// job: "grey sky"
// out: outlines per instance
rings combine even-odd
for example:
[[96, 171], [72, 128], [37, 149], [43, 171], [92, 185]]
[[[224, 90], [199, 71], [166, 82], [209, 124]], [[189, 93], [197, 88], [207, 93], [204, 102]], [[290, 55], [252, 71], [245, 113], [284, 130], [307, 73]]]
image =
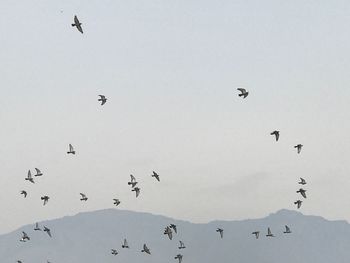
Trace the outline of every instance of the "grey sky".
[[[2, 174], [0, 178], [1, 232], [7, 232], [23, 224], [77, 213], [83, 211], [112, 207], [112, 198], [121, 198], [120, 208], [150, 212], [198, 222], [214, 219], [234, 219], [259, 217], [281, 208], [293, 209], [299, 176], [307, 180], [308, 198], [301, 207], [303, 213], [350, 220], [348, 190], [350, 183], [348, 172], [350, 167], [349, 106], [350, 34], [348, 29], [350, 5], [347, 1], [219, 1], [106, 1], [15, 1], [5, 0], [0, 2], [0, 33], [1, 37], [0, 62], [0, 122], [0, 161]], [[45, 175], [33, 186], [24, 181], [27, 169], [41, 168]], [[140, 181], [141, 195], [137, 200], [126, 184], [131, 172]], [[84, 35], [71, 26], [75, 14], [83, 22]], [[238, 98], [236, 88], [242, 86], [251, 91], [247, 99]], [[97, 94], [105, 94], [109, 101], [102, 108], [97, 101]], [[69, 142], [76, 147], [77, 155], [69, 157], [66, 153]], [[268, 133], [276, 129], [282, 131], [278, 144]], [[154, 169], [162, 176], [160, 184], [149, 176]], [[85, 192], [90, 199], [87, 203], [79, 202], [79, 192]], [[293, 146], [299, 143], [305, 144], [301, 154], [297, 155]], [[46, 194], [52, 197], [44, 208], [40, 196]], [[23, 188], [29, 192], [27, 200], [18, 194]]]

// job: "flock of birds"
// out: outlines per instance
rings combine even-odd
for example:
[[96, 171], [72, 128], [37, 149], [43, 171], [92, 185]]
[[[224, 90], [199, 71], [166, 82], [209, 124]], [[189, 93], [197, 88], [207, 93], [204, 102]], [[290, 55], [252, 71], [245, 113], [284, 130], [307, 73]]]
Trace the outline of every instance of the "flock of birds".
[[[139, 196], [141, 189], [137, 186], [138, 183], [135, 177], [131, 173], [130, 177], [130, 181], [126, 183], [131, 186], [131, 191], [135, 192], [136, 198]], [[177, 227], [175, 224], [171, 224], [165, 227], [163, 234], [168, 236], [171, 241], [173, 237], [173, 233], [177, 234]], [[24, 180], [34, 184], [35, 182], [34, 178], [44, 176], [40, 169], [35, 168], [36, 173], [32, 176], [31, 170], [28, 171], [27, 176]], [[42, 230], [37, 222], [34, 227], [34, 231], [45, 231], [50, 238], [52, 237], [51, 230], [44, 225]], [[80, 33], [83, 33], [82, 25], [77, 16], [74, 16], [74, 22], [72, 26], [77, 28]], [[238, 88], [239, 93], [238, 96], [244, 99], [250, 94], [245, 88]], [[19, 242], [26, 242], [31, 240], [29, 235], [26, 232], [22, 231], [22, 235]], [[151, 249], [144, 243], [141, 252], [146, 254], [151, 255]], [[275, 130], [269, 134], [275, 137], [276, 142], [278, 142], [280, 137], [280, 131]], [[99, 95], [98, 101], [103, 105], [108, 101], [105, 95]], [[75, 155], [76, 152], [72, 144], [69, 144], [67, 154]], [[224, 238], [224, 228], [217, 228], [215, 231], [219, 233], [221, 239]], [[129, 249], [129, 245], [127, 239], [125, 238], [122, 243], [122, 249]], [[50, 197], [46, 195], [41, 197], [44, 206], [49, 202]], [[155, 178], [160, 183], [160, 175], [153, 170], [151, 177]], [[306, 198], [306, 190], [300, 188], [296, 193], [300, 193], [303, 198]], [[86, 194], [80, 193], [80, 200], [85, 202], [89, 199]], [[266, 237], [276, 237], [268, 226]], [[174, 258], [180, 263], [182, 262], [183, 256], [180, 252]], [[296, 148], [298, 154], [300, 154], [303, 146], [302, 144], [298, 144], [293, 147]], [[181, 250], [186, 248], [184, 242], [180, 240], [179, 243], [178, 249]], [[115, 248], [111, 248], [111, 254], [115, 256], [119, 254], [118, 250]], [[284, 234], [288, 234], [292, 233], [289, 226], [285, 225], [285, 229]], [[121, 202], [118, 198], [113, 199], [113, 204], [117, 207]], [[302, 201], [298, 200], [294, 202], [298, 209], [301, 207]], [[256, 231], [252, 232], [256, 239], [259, 239], [260, 231]], [[19, 193], [26, 198], [29, 192], [23, 190]], [[301, 177], [298, 184], [305, 185], [306, 181]], [[24, 263], [20, 260], [17, 260], [17, 263]], [[51, 263], [48, 260], [47, 263]]]

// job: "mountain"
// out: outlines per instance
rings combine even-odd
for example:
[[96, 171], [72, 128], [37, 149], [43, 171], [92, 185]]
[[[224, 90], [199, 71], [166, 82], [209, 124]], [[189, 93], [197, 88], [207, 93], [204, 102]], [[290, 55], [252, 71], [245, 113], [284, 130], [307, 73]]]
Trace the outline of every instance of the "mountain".
[[[33, 231], [34, 224], [25, 226], [13, 232], [0, 236], [0, 255], [2, 263], [11, 263], [21, 259], [23, 263], [55, 262], [73, 263], [82, 262], [86, 263], [109, 262], [141, 262], [148, 263], [178, 262], [174, 257], [179, 253], [183, 253], [183, 263], [211, 262], [230, 263], [234, 262], [245, 263], [257, 262], [264, 263], [282, 262], [286, 263], [335, 262], [339, 263], [350, 262], [350, 225], [345, 221], [329, 221], [319, 216], [307, 216], [295, 211], [281, 210], [264, 218], [235, 221], [215, 221], [205, 224], [197, 224], [157, 215], [114, 209], [103, 210], [83, 213], [54, 220], [39, 222], [40, 227], [46, 226], [51, 229], [52, 239], [44, 231]], [[171, 241], [163, 234], [164, 228], [171, 223], [177, 224], [178, 232]], [[32, 240], [26, 242], [20, 242], [22, 231], [26, 232]], [[130, 249], [122, 249], [121, 244], [124, 237], [129, 241]], [[151, 255], [140, 252], [144, 243], [151, 249]], [[270, 227], [275, 237], [271, 238], [266, 237], [267, 227]], [[222, 240], [216, 230], [219, 227], [224, 229], [224, 237]], [[283, 234], [285, 224], [291, 228], [292, 234]], [[180, 240], [184, 241], [186, 248], [180, 251], [178, 247]], [[260, 236], [257, 240], [251, 233], [256, 230], [260, 232]], [[113, 247], [120, 253], [114, 257], [111, 253]]]

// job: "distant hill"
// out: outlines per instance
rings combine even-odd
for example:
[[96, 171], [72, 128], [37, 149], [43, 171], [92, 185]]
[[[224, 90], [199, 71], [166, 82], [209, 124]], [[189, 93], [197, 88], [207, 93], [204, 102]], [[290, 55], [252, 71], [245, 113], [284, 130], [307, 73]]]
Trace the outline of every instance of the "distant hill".
[[[281, 210], [261, 219], [253, 219], [237, 221], [215, 221], [205, 224], [197, 224], [156, 215], [115, 209], [110, 209], [84, 213], [54, 220], [39, 222], [41, 227], [46, 226], [52, 230], [52, 239], [43, 231], [33, 231], [34, 224], [25, 226], [13, 232], [0, 236], [0, 255], [2, 263], [12, 263], [19, 259], [24, 263], [44, 263], [48, 260], [52, 263], [100, 263], [116, 262], [131, 263], [138, 262], [151, 263], [178, 262], [174, 258], [179, 252], [183, 253], [183, 263], [227, 263], [250, 263], [254, 262], [265, 263], [309, 263], [350, 262], [350, 225], [345, 221], [329, 221], [317, 216], [306, 216], [298, 212], [286, 210]], [[178, 225], [178, 232], [171, 241], [163, 233], [165, 226], [171, 223]], [[31, 240], [25, 243], [19, 241], [23, 230], [30, 236]], [[121, 249], [122, 238], [127, 238], [131, 249]], [[145, 242], [153, 254], [149, 255], [140, 252]], [[215, 231], [218, 226], [224, 229], [224, 237], [222, 240]], [[269, 226], [276, 237], [272, 238], [265, 237]], [[180, 251], [178, 248], [179, 240], [183, 240], [187, 248]], [[291, 228], [292, 234], [283, 234], [285, 224]], [[260, 238], [256, 240], [251, 233], [256, 230], [260, 231]], [[114, 257], [110, 252], [113, 247], [120, 253]]]

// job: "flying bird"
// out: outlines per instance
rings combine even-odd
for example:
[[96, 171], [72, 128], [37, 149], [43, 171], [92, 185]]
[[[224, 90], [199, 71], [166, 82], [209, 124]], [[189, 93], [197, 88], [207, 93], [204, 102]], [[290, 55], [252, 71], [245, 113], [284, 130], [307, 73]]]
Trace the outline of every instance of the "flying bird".
[[38, 222], [37, 224], [36, 222], [34, 230], [37, 231], [41, 231], [41, 227], [40, 229]]
[[177, 248], [182, 249], [186, 248], [183, 242], [182, 241], [178, 241], [180, 242], [180, 246]]
[[177, 232], [177, 226], [174, 224], [170, 224], [170, 228], [172, 228], [173, 229], [176, 234]]
[[172, 240], [172, 231], [170, 227], [168, 226], [165, 228], [164, 235], [168, 235], [169, 239]]
[[111, 249], [111, 254], [113, 255], [117, 255], [118, 253], [116, 249]]
[[146, 245], [145, 243], [143, 246], [143, 250], [142, 248], [141, 252], [144, 252], [148, 254], [151, 254], [150, 250]]
[[216, 232], [220, 233], [220, 237], [223, 238], [223, 229], [219, 228], [217, 228]]
[[117, 206], [121, 203], [119, 199], [113, 199], [114, 203], [113, 204]]
[[178, 259], [178, 263], [181, 263], [182, 261], [183, 255], [179, 254], [175, 256], [175, 259]]
[[274, 237], [274, 236], [271, 231], [269, 227], [268, 228], [268, 234], [265, 236], [270, 237]]
[[285, 231], [283, 233], [287, 234], [290, 233], [291, 233], [291, 232], [290, 228], [286, 225], [285, 226]]
[[22, 231], [22, 238], [19, 240], [22, 242], [26, 242], [28, 240], [29, 242], [30, 239], [28, 235], [27, 236], [26, 232]]
[[159, 176], [154, 170], [153, 173], [151, 176], [153, 177], [158, 181], [160, 181]]
[[298, 184], [305, 185], [306, 183], [305, 179], [301, 178], [300, 177], [300, 182], [298, 182]]
[[72, 145], [70, 143], [69, 145], [69, 152], [68, 150], [67, 154], [71, 154], [75, 155], [76, 152], [75, 151]]
[[128, 182], [128, 185], [131, 185], [133, 189], [135, 187], [138, 182], [137, 182], [135, 177], [131, 174], [130, 176], [131, 178], [130, 182]]
[[239, 95], [241, 97], [242, 95], [244, 99], [245, 98], [248, 96], [249, 92], [247, 91], [245, 90], [247, 89], [241, 88], [237, 88], [237, 90], [241, 92]]
[[106, 103], [107, 99], [104, 95], [97, 95], [101, 98], [98, 99], [98, 101], [101, 101], [101, 105], [104, 105]]
[[27, 196], [27, 192], [24, 190], [23, 189], [20, 193], [21, 195], [22, 193], [25, 199]]
[[122, 246], [122, 248], [129, 248], [129, 247], [128, 243], [126, 239], [124, 239]]
[[293, 147], [297, 149], [297, 152], [299, 155], [303, 146], [302, 144], [299, 144]]
[[79, 200], [83, 201], [87, 201], [88, 199], [86, 195], [82, 193], [80, 193], [81, 197], [81, 199]]
[[261, 232], [257, 231], [252, 232], [252, 234], [256, 236], [255, 237], [257, 240], [259, 237], [259, 233]]
[[43, 205], [46, 205], [50, 197], [45, 195], [46, 196], [42, 196], [41, 199], [42, 200], [44, 201]]
[[44, 227], [44, 232], [45, 232], [50, 236], [48, 237], [52, 237], [50, 229], [45, 226]]
[[17, 260], [17, 263], [22, 263], [22, 261], [21, 260]]
[[30, 181], [31, 183], [35, 183], [33, 178], [31, 174], [31, 172], [32, 171], [28, 170], [28, 173], [26, 178], [24, 179]]
[[74, 24], [72, 24], [72, 27], [76, 26], [75, 27], [77, 28], [79, 32], [83, 33], [82, 26], [81, 28], [82, 23], [80, 23], [80, 22], [76, 15], [74, 17]]
[[36, 176], [42, 176], [43, 174], [37, 167], [36, 169], [35, 167], [36, 173], [34, 176], [38, 177]]
[[298, 209], [300, 209], [302, 202], [301, 200], [298, 200], [293, 203], [296, 204]]
[[296, 192], [301, 194], [305, 199], [306, 197], [306, 190], [305, 190], [301, 188], [297, 191]]
[[276, 130], [272, 132], [271, 131], [270, 135], [274, 135], [277, 143], [278, 139], [279, 141], [279, 131]]
[[135, 191], [136, 195], [136, 199], [138, 197], [140, 192], [140, 188], [138, 187], [133, 188], [131, 191]]

